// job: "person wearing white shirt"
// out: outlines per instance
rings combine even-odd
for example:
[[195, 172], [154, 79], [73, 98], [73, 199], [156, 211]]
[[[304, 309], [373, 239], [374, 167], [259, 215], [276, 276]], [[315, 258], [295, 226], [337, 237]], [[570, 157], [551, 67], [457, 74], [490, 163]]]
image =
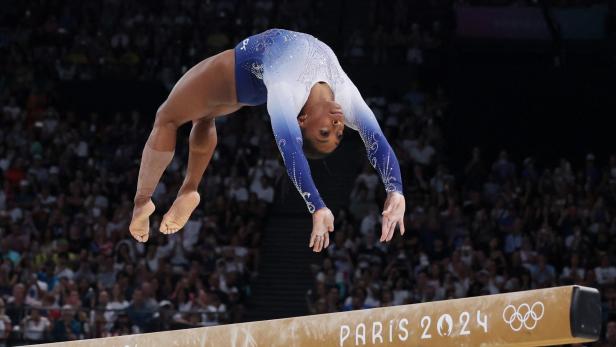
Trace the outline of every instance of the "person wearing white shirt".
[[274, 200], [274, 191], [273, 187], [269, 184], [268, 180], [265, 176], [261, 176], [258, 182], [254, 182], [251, 185], [250, 190], [256, 194], [258, 199], [267, 203], [272, 203]]
[[375, 231], [376, 226], [379, 222], [379, 217], [377, 213], [377, 210], [375, 206], [371, 206], [369, 210], [369, 212], [362, 220], [360, 226], [360, 232], [362, 235], [366, 235], [370, 233], [374, 233]]
[[608, 255], [603, 255], [601, 259], [600, 266], [596, 267], [594, 270], [596, 277], [598, 283], [602, 285], [611, 284], [615, 283], [616, 277], [616, 267], [610, 265], [609, 259]]
[[426, 166], [430, 166], [432, 162], [433, 157], [436, 152], [434, 148], [429, 144], [426, 141], [422, 136], [418, 141], [417, 146], [411, 148], [410, 153], [411, 158], [417, 163]]
[[368, 194], [370, 198], [374, 198], [375, 191], [379, 183], [379, 178], [369, 166], [365, 164], [363, 172], [356, 178], [355, 185], [363, 183], [368, 190]]
[[29, 343], [41, 343], [45, 340], [46, 336], [50, 330], [51, 325], [49, 320], [45, 317], [40, 315], [40, 310], [37, 308], [31, 308], [29, 316], [25, 317], [22, 323], [23, 335], [24, 340]]

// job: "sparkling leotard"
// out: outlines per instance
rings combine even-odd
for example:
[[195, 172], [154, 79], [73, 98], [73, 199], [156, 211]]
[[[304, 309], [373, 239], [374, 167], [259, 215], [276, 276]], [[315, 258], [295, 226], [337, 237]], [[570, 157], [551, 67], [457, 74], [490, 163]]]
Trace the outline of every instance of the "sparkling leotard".
[[237, 94], [239, 102], [248, 105], [256, 105], [266, 103], [277, 145], [281, 153], [289, 176], [306, 203], [310, 213], [326, 206], [313, 181], [308, 164], [302, 149], [303, 141], [297, 118], [308, 97], [312, 87], [318, 82], [326, 82], [333, 91], [335, 101], [341, 105], [345, 119], [345, 124], [359, 133], [365, 145], [369, 162], [378, 171], [387, 192], [402, 192], [402, 183], [398, 161], [391, 147], [383, 134], [373, 113], [367, 105], [356, 87], [342, 69], [333, 51], [327, 45], [310, 35], [281, 29], [272, 29], [243, 40], [235, 48], [236, 65], [235, 69]]

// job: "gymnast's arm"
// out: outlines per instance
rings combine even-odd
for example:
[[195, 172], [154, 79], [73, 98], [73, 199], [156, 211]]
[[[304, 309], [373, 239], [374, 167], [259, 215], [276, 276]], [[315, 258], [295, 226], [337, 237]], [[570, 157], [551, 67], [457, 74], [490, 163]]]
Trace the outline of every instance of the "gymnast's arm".
[[370, 163], [378, 172], [388, 194], [385, 203], [383, 214], [381, 241], [389, 241], [393, 237], [396, 225], [399, 225], [401, 234], [404, 234], [404, 214], [406, 205], [403, 193], [401, 174], [398, 161], [394, 152], [384, 135], [372, 111], [366, 103], [355, 86], [352, 86], [351, 97], [352, 121], [357, 129], [365, 145], [368, 159]]
[[313, 220], [313, 228], [309, 245], [316, 253], [329, 245], [329, 238], [328, 231], [332, 233], [334, 219], [331, 211], [327, 208], [318, 191], [311, 176], [310, 169], [302, 148], [303, 144], [303, 139], [296, 116], [299, 112], [298, 101], [291, 85], [282, 81], [273, 85], [268, 86], [268, 95], [267, 106], [276, 143], [280, 151], [289, 177], [304, 200]]

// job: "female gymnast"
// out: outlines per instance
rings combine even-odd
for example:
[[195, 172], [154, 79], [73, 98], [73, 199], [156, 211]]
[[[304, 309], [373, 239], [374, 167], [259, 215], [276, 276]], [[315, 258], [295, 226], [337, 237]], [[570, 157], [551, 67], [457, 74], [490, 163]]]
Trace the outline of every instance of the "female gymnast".
[[275, 139], [290, 178], [306, 203], [308, 210], [312, 215], [313, 225], [309, 245], [317, 253], [329, 245], [329, 232], [333, 231], [334, 217], [321, 198], [313, 181], [306, 158], [322, 158], [336, 149], [340, 142], [345, 125], [359, 132], [365, 144], [369, 161], [378, 172], [388, 194], [384, 206], [380, 241], [391, 241], [397, 225], [403, 235], [405, 205], [399, 166], [395, 154], [383, 134], [371, 110], [365, 103], [358, 90], [342, 69], [333, 51], [327, 45], [310, 35], [281, 29], [272, 29], [245, 39], [233, 49], [222, 52], [195, 65], [177, 82], [167, 99], [158, 109], [152, 131], [143, 150], [134, 203], [130, 232], [137, 241], [146, 242], [149, 236], [149, 217], [155, 209], [151, 196], [163, 173], [174, 156], [177, 128], [188, 121], [193, 122], [189, 140], [189, 158], [186, 176], [174, 202], [160, 223], [160, 231], [167, 234], [176, 232], [183, 227], [200, 200], [197, 188], [217, 144], [217, 136], [214, 119], [234, 112], [244, 106], [252, 106], [266, 103]]

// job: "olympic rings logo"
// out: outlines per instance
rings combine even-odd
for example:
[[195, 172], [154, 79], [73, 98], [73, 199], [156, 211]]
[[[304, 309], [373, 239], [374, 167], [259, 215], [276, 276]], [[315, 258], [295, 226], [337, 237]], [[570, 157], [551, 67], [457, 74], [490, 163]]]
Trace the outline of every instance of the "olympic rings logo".
[[507, 306], [503, 312], [503, 319], [505, 323], [510, 325], [511, 329], [516, 333], [524, 328], [528, 330], [533, 330], [537, 325], [538, 321], [543, 318], [545, 309], [543, 302], [538, 301], [531, 305], [524, 303], [517, 307], [511, 304]]

